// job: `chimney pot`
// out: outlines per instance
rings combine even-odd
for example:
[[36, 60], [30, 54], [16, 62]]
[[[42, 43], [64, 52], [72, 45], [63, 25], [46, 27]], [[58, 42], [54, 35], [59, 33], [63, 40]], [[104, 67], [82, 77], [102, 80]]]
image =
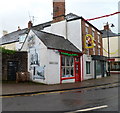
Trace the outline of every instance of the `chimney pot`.
[[104, 26], [104, 30], [110, 30], [109, 25], [108, 24]]
[[18, 27], [18, 31], [21, 30], [19, 25]]
[[28, 23], [28, 27], [29, 29], [33, 26], [32, 21], [29, 21]]

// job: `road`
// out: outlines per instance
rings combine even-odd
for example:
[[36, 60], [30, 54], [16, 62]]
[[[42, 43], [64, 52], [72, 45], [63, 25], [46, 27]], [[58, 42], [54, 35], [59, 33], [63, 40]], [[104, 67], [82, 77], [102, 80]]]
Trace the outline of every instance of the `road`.
[[3, 97], [2, 102], [3, 111], [62, 111], [70, 113], [71, 112], [78, 112], [82, 110], [91, 111], [89, 110], [102, 111], [118, 111], [118, 83], [117, 85], [111, 86], [105, 86], [101, 87], [89, 88], [81, 90], [64, 91], [56, 92], [45, 93], [33, 95], [20, 96], [16, 97], [17, 96], [11, 97]]

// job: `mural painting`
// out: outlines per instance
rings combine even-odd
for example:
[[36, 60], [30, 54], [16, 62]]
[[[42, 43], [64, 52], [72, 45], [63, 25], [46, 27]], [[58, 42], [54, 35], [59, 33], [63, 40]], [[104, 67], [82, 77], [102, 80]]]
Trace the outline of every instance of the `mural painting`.
[[41, 66], [40, 61], [40, 50], [38, 46], [40, 46], [36, 44], [35, 41], [35, 36], [34, 35], [30, 35], [28, 41], [29, 54], [30, 66], [29, 64], [30, 69], [28, 70], [31, 70], [33, 77], [32, 79], [34, 80], [38, 79], [42, 79], [45, 80], [44, 74], [45, 66]]

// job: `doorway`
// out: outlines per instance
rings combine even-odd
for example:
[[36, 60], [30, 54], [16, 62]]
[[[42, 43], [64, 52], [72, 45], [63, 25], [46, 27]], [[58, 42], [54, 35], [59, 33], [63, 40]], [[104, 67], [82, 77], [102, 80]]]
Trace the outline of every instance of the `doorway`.
[[75, 74], [75, 82], [77, 82], [81, 81], [81, 74], [80, 61], [80, 57], [75, 57], [74, 59], [74, 63], [75, 67], [74, 68], [75, 72], [74, 70]]
[[7, 80], [14, 81], [16, 80], [16, 73], [18, 70], [18, 61], [8, 61], [8, 64], [7, 65], [8, 69]]

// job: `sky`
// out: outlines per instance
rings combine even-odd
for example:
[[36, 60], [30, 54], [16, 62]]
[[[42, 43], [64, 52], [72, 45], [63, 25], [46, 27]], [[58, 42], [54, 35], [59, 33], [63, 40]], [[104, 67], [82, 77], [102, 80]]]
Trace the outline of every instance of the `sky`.
[[[19, 25], [21, 29], [22, 29], [27, 27], [29, 19], [30, 20], [35, 20], [33, 21], [33, 25], [35, 25], [50, 21], [52, 20], [52, 16], [53, 8], [52, 1], [54, 0], [0, 0], [0, 37], [2, 36], [2, 32], [3, 30], [7, 30], [8, 32], [9, 33], [17, 30]], [[71, 13], [73, 13], [86, 19], [88, 19], [105, 15], [113, 13], [118, 11], [118, 4], [119, 0], [66, 0], [66, 14]], [[113, 16], [96, 20], [88, 21], [92, 24], [99, 29], [102, 30], [104, 25], [108, 22], [110, 25], [114, 23], [115, 27], [110, 29], [114, 32], [117, 33], [118, 33], [118, 15], [115, 15]], [[34, 16], [34, 19], [33, 18]]]

